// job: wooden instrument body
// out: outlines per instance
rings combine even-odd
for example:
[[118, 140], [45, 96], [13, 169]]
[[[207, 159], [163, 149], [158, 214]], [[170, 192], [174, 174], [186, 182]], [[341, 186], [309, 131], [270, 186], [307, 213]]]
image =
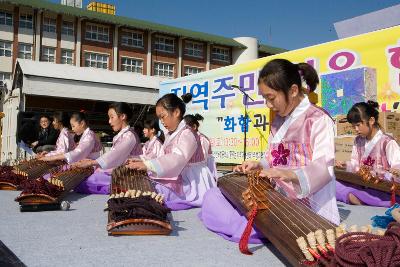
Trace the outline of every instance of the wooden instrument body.
[[[271, 188], [261, 192], [267, 197], [266, 204], [267, 208], [259, 210], [254, 222], [258, 231], [262, 233], [293, 266], [302, 266], [302, 262], [306, 260], [293, 235], [290, 234], [285, 224], [290, 228], [292, 232], [298, 236], [304, 236], [304, 233], [308, 234], [311, 228], [314, 232], [321, 228], [330, 229], [335, 227], [326, 220], [313, 212], [305, 206], [300, 204], [295, 200], [290, 200]], [[240, 174], [229, 174], [218, 179], [218, 186], [225, 197], [238, 209], [241, 214], [248, 214], [249, 210], [241, 195], [248, 189], [248, 181], [246, 175]], [[309, 219], [314, 223], [304, 222], [305, 226], [298, 222], [305, 219], [299, 217], [299, 212], [304, 217]], [[286, 201], [285, 207], [277, 205], [277, 198], [281, 202]], [[292, 209], [296, 209], [296, 213], [292, 212]], [[297, 226], [292, 223], [295, 222]]]
[[0, 190], [9, 190], [16, 191], [18, 187], [18, 186], [12, 183], [6, 182], [4, 182], [0, 181]]
[[[166, 221], [141, 218], [134, 218], [122, 220], [117, 222], [112, 220], [109, 212], [107, 228], [108, 234], [117, 236], [120, 235], [170, 235], [172, 228], [168, 218]], [[125, 192], [129, 190], [136, 190], [140, 189], [142, 192], [146, 191], [155, 192], [156, 190], [153, 182], [147, 177], [138, 177], [134, 171], [121, 166], [113, 170], [112, 175], [112, 179], [110, 191], [110, 195], [120, 194], [121, 192]]]
[[45, 194], [26, 194], [22, 192], [15, 200], [22, 206], [46, 204], [51, 204], [60, 203], [64, 199], [67, 194], [93, 173], [93, 168], [86, 168], [84, 169], [71, 169], [59, 172], [54, 174], [50, 179], [55, 179], [61, 182], [63, 186], [63, 191], [59, 196], [55, 197]]
[[[28, 161], [22, 161], [13, 167], [13, 172], [20, 175], [26, 176], [26, 179], [35, 179], [43, 176], [48, 173], [53, 173], [58, 171], [64, 166], [65, 162], [63, 161], [56, 161], [50, 162], [40, 161], [37, 159], [33, 159]], [[19, 190], [20, 184], [2, 181], [0, 181], [0, 190]]]
[[[335, 175], [337, 180], [369, 188], [381, 191], [383, 192], [392, 193], [392, 189], [394, 189], [396, 193], [396, 195], [400, 196], [400, 184], [398, 183], [394, 183], [389, 181], [383, 180], [376, 181], [376, 179], [372, 179], [368, 181], [364, 180], [359, 174], [350, 172], [337, 168], [335, 168]], [[392, 186], [395, 185], [394, 187]]]

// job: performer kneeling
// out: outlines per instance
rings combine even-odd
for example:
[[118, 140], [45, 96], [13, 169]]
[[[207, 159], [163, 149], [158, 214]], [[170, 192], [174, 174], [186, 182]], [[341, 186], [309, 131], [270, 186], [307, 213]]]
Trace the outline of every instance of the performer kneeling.
[[77, 144], [75, 148], [71, 151], [67, 152], [52, 152], [41, 158], [42, 161], [47, 161], [66, 160], [69, 165], [80, 160], [87, 158], [91, 159], [95, 159], [100, 156], [100, 152], [102, 148], [101, 144], [95, 133], [89, 128], [86, 116], [83, 112], [74, 112], [71, 117], [70, 122], [72, 129], [75, 134], [74, 140]]
[[96, 169], [95, 173], [89, 177], [78, 186], [74, 191], [87, 194], [109, 194], [109, 189], [111, 181], [111, 175], [112, 169], [121, 165], [131, 156], [134, 157], [142, 154], [142, 150], [139, 138], [134, 129], [129, 126], [129, 122], [132, 118], [133, 112], [130, 106], [126, 103], [114, 103], [109, 106], [108, 113], [109, 123], [114, 131], [119, 133], [113, 138], [113, 144], [111, 150], [95, 160], [91, 159], [84, 159], [74, 164], [74, 166], [85, 168], [90, 166], [101, 167]]
[[215, 181], [213, 176], [206, 164], [205, 157], [202, 148], [199, 135], [188, 126], [183, 119], [186, 109], [185, 103], [188, 103], [192, 98], [190, 94], [183, 95], [182, 99], [174, 94], [166, 94], [157, 101], [156, 106], [156, 113], [161, 122], [166, 129], [165, 140], [158, 157], [150, 160], [140, 161], [133, 159], [128, 162], [128, 167], [134, 169], [150, 171], [152, 172], [151, 178], [163, 185], [157, 186], [157, 190], [165, 196], [166, 205], [173, 210], [181, 210], [201, 206], [203, 202], [203, 197], [206, 191], [215, 186]]
[[[373, 101], [368, 101], [367, 103], [363, 102], [357, 103], [350, 109], [347, 115], [348, 122], [352, 124], [358, 135], [355, 139], [352, 150], [351, 161], [346, 164], [342, 162], [337, 162], [338, 167], [345, 167], [348, 171], [357, 172], [363, 165], [370, 169], [383, 179], [391, 168], [400, 168], [400, 147], [392, 137], [382, 132], [378, 123], [379, 113], [378, 109], [379, 105]], [[364, 189], [359, 186], [337, 181], [336, 184], [336, 194], [337, 200], [347, 203], [358, 205], [365, 205], [387, 207], [391, 207], [391, 194], [373, 189]], [[400, 200], [398, 197], [397, 202]]]
[[[283, 193], [302, 199], [309, 204], [312, 210], [334, 223], [339, 224], [339, 215], [335, 195], [335, 179], [333, 170], [334, 160], [334, 126], [333, 121], [325, 111], [311, 104], [302, 87], [302, 79], [306, 82], [310, 91], [314, 91], [319, 81], [316, 71], [309, 65], [305, 63], [294, 64], [284, 59], [274, 59], [264, 66], [260, 73], [258, 83], [259, 91], [266, 100], [267, 107], [273, 110], [277, 114], [271, 126], [267, 151], [264, 158], [259, 162], [255, 161], [246, 161], [236, 167], [235, 171], [247, 173], [254, 170], [261, 170], [260, 176], [276, 181], [278, 189]], [[238, 243], [247, 223], [246, 217], [239, 213], [223, 195], [218, 188], [210, 189], [205, 195], [202, 209], [199, 217], [208, 229], [217, 233], [228, 240]], [[260, 237], [253, 229], [249, 243], [261, 243]]]

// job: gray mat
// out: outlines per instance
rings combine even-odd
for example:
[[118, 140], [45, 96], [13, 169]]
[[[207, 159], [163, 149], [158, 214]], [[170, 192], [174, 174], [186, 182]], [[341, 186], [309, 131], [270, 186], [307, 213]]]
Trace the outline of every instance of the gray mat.
[[[237, 244], [226, 241], [215, 234], [205, 229], [197, 217], [199, 209], [176, 212], [172, 213], [174, 231], [171, 236], [126, 236], [116, 237], [108, 236], [106, 231], [107, 213], [103, 212], [107, 196], [97, 195], [82, 195], [73, 193], [67, 198], [72, 202], [70, 211], [49, 211], [43, 212], [21, 213], [18, 204], [13, 199], [20, 193], [13, 191], [0, 191], [0, 202], [2, 203], [0, 211], [0, 240], [23, 262], [28, 266], [166, 266], [285, 266], [279, 255], [271, 245], [264, 246], [260, 245], [251, 246], [255, 252], [253, 256], [240, 255]], [[370, 223], [370, 217], [376, 214], [384, 214], [384, 208], [358, 207], [340, 204], [340, 211], [348, 225], [356, 224], [363, 225]]]

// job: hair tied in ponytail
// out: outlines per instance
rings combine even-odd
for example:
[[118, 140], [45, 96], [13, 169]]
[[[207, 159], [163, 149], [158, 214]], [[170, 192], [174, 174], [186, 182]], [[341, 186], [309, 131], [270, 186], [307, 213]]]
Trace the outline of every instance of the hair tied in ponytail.
[[379, 104], [377, 102], [370, 100], [368, 100], [367, 102], [367, 106], [368, 105], [373, 108], [378, 110], [379, 108]]
[[185, 93], [187, 94], [183, 94], [181, 97], [181, 98], [185, 104], [189, 103], [192, 99], [192, 94], [190, 93]]

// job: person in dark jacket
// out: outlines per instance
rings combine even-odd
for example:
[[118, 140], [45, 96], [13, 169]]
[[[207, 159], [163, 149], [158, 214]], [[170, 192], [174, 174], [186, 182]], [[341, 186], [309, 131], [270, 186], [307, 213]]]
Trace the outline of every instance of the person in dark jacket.
[[39, 153], [45, 151], [49, 152], [50, 151], [55, 150], [55, 146], [59, 133], [59, 131], [55, 130], [51, 124], [50, 118], [44, 115], [40, 117], [40, 121], [39, 122], [40, 124], [37, 141], [31, 143], [31, 148], [32, 146], [35, 153]]

